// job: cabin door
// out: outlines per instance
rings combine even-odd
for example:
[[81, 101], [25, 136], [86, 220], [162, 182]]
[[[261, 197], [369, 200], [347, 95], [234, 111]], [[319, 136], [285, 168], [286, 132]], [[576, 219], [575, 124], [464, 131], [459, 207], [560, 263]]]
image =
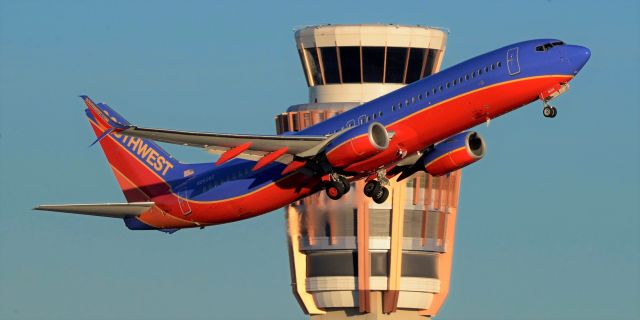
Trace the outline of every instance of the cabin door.
[[507, 64], [509, 75], [514, 75], [520, 73], [520, 67], [518, 57], [518, 47], [514, 47], [516, 48], [510, 48], [507, 53]]
[[190, 215], [192, 211], [189, 203], [187, 199], [187, 193], [185, 192], [179, 192], [178, 195], [178, 203], [181, 211], [184, 216]]

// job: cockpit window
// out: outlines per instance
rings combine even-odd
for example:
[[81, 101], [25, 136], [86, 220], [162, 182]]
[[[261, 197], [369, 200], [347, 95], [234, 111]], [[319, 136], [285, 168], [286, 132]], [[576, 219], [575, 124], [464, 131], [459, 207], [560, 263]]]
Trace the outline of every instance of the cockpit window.
[[557, 41], [553, 42], [550, 42], [536, 47], [535, 50], [541, 52], [542, 52], [546, 51], [555, 46], [560, 46], [565, 45], [565, 43], [561, 41]]

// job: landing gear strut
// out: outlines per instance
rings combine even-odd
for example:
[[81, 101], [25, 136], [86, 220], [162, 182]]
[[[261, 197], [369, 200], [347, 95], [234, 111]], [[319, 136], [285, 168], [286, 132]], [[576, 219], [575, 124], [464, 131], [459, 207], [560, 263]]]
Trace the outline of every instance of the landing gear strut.
[[557, 109], [554, 107], [548, 104], [546, 100], [545, 102], [543, 99], [544, 108], [543, 106], [543, 113], [544, 117], [550, 118], [554, 118], [557, 114]]
[[333, 200], [337, 200], [341, 198], [345, 194], [349, 192], [351, 187], [349, 181], [344, 177], [336, 174], [332, 174], [330, 181], [326, 183], [325, 188], [326, 193], [329, 198]]
[[376, 203], [380, 204], [386, 201], [389, 195], [389, 191], [384, 185], [388, 185], [389, 181], [386, 177], [386, 173], [384, 170], [380, 170], [376, 173], [378, 174], [377, 180], [371, 180], [366, 183], [364, 187], [364, 194], [367, 196], [372, 198]]

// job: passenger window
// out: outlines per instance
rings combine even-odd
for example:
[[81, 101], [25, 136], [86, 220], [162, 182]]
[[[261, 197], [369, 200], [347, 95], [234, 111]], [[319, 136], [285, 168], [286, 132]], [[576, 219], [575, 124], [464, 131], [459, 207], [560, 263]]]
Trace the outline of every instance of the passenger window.
[[465, 75], [465, 79], [468, 80], [470, 79], [470, 77], [467, 73], [467, 75]]
[[497, 67], [501, 68], [500, 67], [502, 66], [501, 62], [497, 62]]
[[379, 111], [378, 114], [379, 117], [382, 117], [383, 113], [382, 111]]
[[405, 106], [408, 106], [409, 105], [409, 101], [407, 98], [405, 101]]
[[439, 91], [442, 92], [443, 90], [443, 86], [441, 86], [443, 85], [439, 86]]
[[429, 97], [430, 93], [431, 92], [427, 91], [425, 93], [426, 97]]
[[449, 81], [447, 84], [446, 82], [446, 88], [450, 88], [451, 84]]
[[415, 97], [412, 97], [411, 99], [411, 103], [415, 103]]
[[454, 79], [453, 82], [454, 87], [457, 83], [457, 79]]
[[436, 94], [436, 90], [434, 87], [432, 90], [433, 95], [434, 94]]
[[422, 94], [419, 94], [418, 96], [418, 100], [422, 100]]
[[487, 66], [485, 66], [484, 71], [487, 72], [489, 71], [489, 67]]
[[480, 76], [482, 73], [482, 69], [478, 69], [477, 72], [478, 72], [478, 76]]

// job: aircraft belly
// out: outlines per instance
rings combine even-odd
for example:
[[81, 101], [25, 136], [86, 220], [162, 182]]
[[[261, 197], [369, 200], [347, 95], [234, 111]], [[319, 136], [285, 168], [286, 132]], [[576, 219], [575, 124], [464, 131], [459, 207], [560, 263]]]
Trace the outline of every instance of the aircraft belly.
[[401, 159], [398, 155], [399, 151], [411, 154], [421, 150], [450, 136], [485, 122], [489, 118], [494, 118], [531, 102], [536, 99], [540, 91], [553, 83], [565, 82], [571, 77], [567, 76], [549, 76], [531, 78], [520, 81], [513, 81], [491, 86], [465, 94], [425, 109], [400, 120], [388, 127], [388, 131], [395, 131], [394, 140], [403, 137], [401, 141], [392, 140], [388, 149], [372, 157], [360, 162], [352, 164], [344, 169], [349, 172], [368, 172], [390, 164]]

